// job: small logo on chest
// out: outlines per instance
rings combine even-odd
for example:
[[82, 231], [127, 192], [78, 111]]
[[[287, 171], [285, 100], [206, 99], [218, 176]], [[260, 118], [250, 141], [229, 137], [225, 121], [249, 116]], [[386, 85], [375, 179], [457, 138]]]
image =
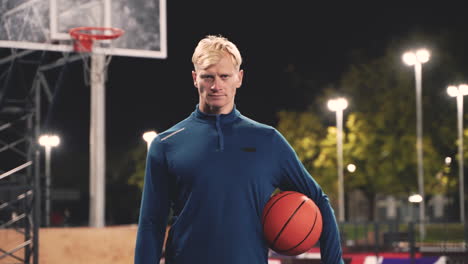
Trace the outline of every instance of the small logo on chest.
[[254, 147], [244, 147], [240, 149], [243, 151], [246, 152], [256, 152], [256, 148]]

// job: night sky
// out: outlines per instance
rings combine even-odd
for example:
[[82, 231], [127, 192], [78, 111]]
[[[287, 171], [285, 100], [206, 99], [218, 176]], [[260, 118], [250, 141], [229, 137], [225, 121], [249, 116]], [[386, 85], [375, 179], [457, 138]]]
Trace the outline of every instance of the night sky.
[[[460, 33], [459, 38], [466, 40], [468, 21], [465, 8], [440, 2], [430, 7], [426, 2], [424, 8], [406, 5], [382, 5], [359, 5], [325, 4], [314, 1], [285, 1], [278, 3], [269, 0], [252, 6], [253, 1], [171, 1], [167, 0], [168, 59], [148, 59], [128, 57], [113, 57], [108, 71], [107, 94], [107, 147], [109, 156], [122, 155], [139, 144], [144, 144], [141, 135], [147, 130], [163, 131], [185, 118], [194, 110], [199, 98], [191, 80], [191, 56], [198, 41], [208, 34], [221, 34], [235, 43], [243, 55], [244, 83], [238, 93], [236, 103], [241, 113], [255, 120], [275, 126], [277, 112], [282, 109], [305, 109], [326, 85], [337, 85], [341, 74], [353, 63], [352, 53], [358, 49], [370, 58], [382, 56], [390, 42], [396, 43], [414, 33], [435, 34], [448, 30]], [[54, 153], [55, 169], [66, 165], [70, 173], [76, 173], [72, 166], [83, 173], [87, 173], [87, 162], [89, 127], [89, 88], [83, 85], [83, 73], [80, 63], [74, 63], [69, 69], [63, 86], [55, 99], [50, 115], [44, 118], [48, 123], [62, 138], [61, 146]], [[288, 69], [304, 73], [314, 84], [314, 91], [293, 90], [283, 84]]]

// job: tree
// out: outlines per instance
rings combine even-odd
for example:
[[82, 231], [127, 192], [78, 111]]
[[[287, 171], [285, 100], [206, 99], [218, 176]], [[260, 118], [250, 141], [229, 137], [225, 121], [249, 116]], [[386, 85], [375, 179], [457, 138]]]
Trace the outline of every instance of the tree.
[[326, 178], [322, 177], [314, 167], [313, 161], [318, 157], [320, 150], [320, 143], [322, 139], [326, 134], [321, 120], [311, 110], [306, 112], [288, 111], [283, 110], [278, 113], [278, 121], [277, 128], [284, 136], [295, 150], [299, 158], [307, 170], [322, 187], [326, 192], [332, 190], [333, 183]]
[[[127, 146], [109, 152], [107, 163], [106, 190], [106, 203], [107, 209], [106, 216], [111, 224], [126, 224], [138, 222], [139, 206], [141, 198], [141, 190], [138, 184], [129, 184], [129, 180], [136, 167], [137, 169], [142, 162], [144, 167], [144, 156], [146, 152], [146, 145], [139, 143], [141, 144], [128, 143]], [[143, 160], [140, 158], [143, 154]], [[123, 192], [127, 195], [122, 195]]]
[[[371, 204], [375, 204], [374, 202], [377, 194], [408, 194], [412, 192], [417, 192], [417, 173], [415, 125], [415, 95], [412, 77], [401, 65], [400, 58], [393, 54], [400, 54], [395, 50], [389, 49], [386, 55], [370, 62], [352, 66], [348, 72], [342, 77], [341, 83], [344, 93], [351, 95], [353, 107], [349, 110], [355, 113], [349, 116], [346, 127], [349, 132], [346, 139], [345, 148], [349, 159], [358, 164], [358, 176], [348, 179], [347, 185], [362, 190]], [[437, 172], [443, 167], [443, 160], [434, 147], [430, 133], [425, 133], [423, 139], [424, 161], [424, 181], [426, 193], [433, 192], [429, 187], [434, 185]], [[373, 211], [369, 217], [373, 218]]]
[[[390, 46], [382, 57], [374, 59], [356, 58], [356, 62], [342, 76], [339, 83], [340, 91], [335, 90], [334, 94], [345, 95], [350, 101], [350, 107], [345, 111], [344, 164], [353, 163], [357, 165], [358, 171], [351, 176], [345, 174], [345, 186], [346, 190], [359, 189], [364, 193], [372, 206], [378, 194], [407, 195], [412, 192], [417, 192], [416, 127], [414, 71], [402, 65], [401, 58], [404, 41]], [[453, 59], [439, 51], [448, 44], [436, 37], [432, 39], [435, 60], [445, 62], [440, 75], [434, 74], [435, 66], [426, 67], [427, 77], [423, 78], [425, 84], [423, 89], [424, 133], [423, 143], [424, 157], [424, 175], [425, 191], [427, 195], [440, 192], [439, 187], [444, 178], [439, 174], [445, 170], [443, 160], [444, 154], [453, 150], [453, 129], [448, 129], [454, 122], [446, 118], [447, 107], [441, 107], [447, 103], [441, 95], [445, 95], [445, 88], [443, 84], [453, 71], [454, 66]], [[337, 187], [336, 156], [336, 128], [330, 126], [318, 145], [314, 145], [313, 153], [318, 153], [312, 163], [312, 170], [323, 185], [330, 189], [331, 195], [335, 195]], [[299, 143], [301, 139], [295, 139], [290, 139], [301, 160], [307, 160], [306, 151]], [[317, 99], [318, 105], [325, 105], [326, 97], [322, 96]], [[418, 38], [421, 43], [424, 38], [419, 36], [412, 38], [408, 38], [407, 43]], [[369, 216], [370, 220], [375, 216], [372, 210]], [[292, 135], [305, 133], [288, 132]], [[330, 89], [324, 92], [331, 95]]]
[[144, 185], [144, 179], [146, 164], [147, 146], [145, 142], [145, 145], [141, 144], [139, 145], [131, 151], [129, 157], [129, 161], [132, 165], [132, 171], [130, 176], [128, 179], [128, 184], [138, 186], [139, 189], [142, 190]]

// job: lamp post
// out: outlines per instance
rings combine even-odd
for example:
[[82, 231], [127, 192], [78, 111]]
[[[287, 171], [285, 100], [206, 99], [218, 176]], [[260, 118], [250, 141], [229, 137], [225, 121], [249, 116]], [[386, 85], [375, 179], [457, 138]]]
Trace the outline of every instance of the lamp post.
[[[408, 226], [409, 236], [409, 247], [411, 263], [415, 263], [415, 253], [416, 249], [415, 247], [414, 230], [414, 226], [413, 228], [414, 222], [414, 210], [413, 206], [414, 204], [418, 204], [423, 205], [421, 204], [424, 200], [423, 197], [419, 194], [413, 194], [408, 197], [408, 201], [410, 202], [411, 217], [410, 222]], [[424, 230], [423, 228], [419, 231]]]
[[51, 159], [51, 149], [59, 145], [60, 143], [60, 138], [55, 135], [50, 135], [46, 134], [39, 137], [39, 144], [45, 147], [45, 226], [50, 226], [51, 206], [51, 165], [50, 167]]
[[146, 141], [147, 145], [147, 149], [149, 150], [151, 143], [158, 134], [154, 131], [147, 131], [149, 132], [145, 132], [142, 137]]
[[424, 181], [423, 158], [423, 133], [422, 128], [423, 124], [422, 103], [422, 64], [429, 61], [430, 55], [429, 51], [425, 49], [420, 49], [416, 51], [411, 51], [404, 53], [402, 58], [405, 63], [410, 66], [414, 66], [415, 72], [416, 100], [416, 111], [417, 115], [416, 128], [417, 144], [416, 142], [417, 158], [418, 191], [422, 198], [422, 200], [419, 209], [420, 220], [421, 222], [420, 227], [421, 235], [424, 239], [425, 235], [424, 223], [425, 219], [425, 203], [424, 199], [425, 195], [424, 190]]
[[339, 200], [338, 198], [339, 210], [339, 221], [345, 221], [345, 208], [344, 203], [343, 168], [343, 148], [342, 144], [343, 116], [343, 110], [347, 108], [348, 104], [347, 100], [344, 98], [335, 98], [337, 99], [332, 99], [328, 101], [328, 108], [332, 111], [336, 112], [337, 134], [337, 154], [338, 180], [339, 184], [338, 188]]
[[[418, 203], [422, 203], [423, 199], [421, 195], [419, 194], [413, 194], [408, 197], [408, 200], [412, 205]], [[411, 219], [414, 220], [413, 206], [411, 209]]]
[[458, 137], [459, 145], [458, 143], [459, 173], [459, 185], [460, 219], [461, 223], [465, 223], [465, 213], [464, 190], [464, 171], [463, 148], [463, 96], [468, 94], [468, 84], [462, 84], [458, 86], [449, 86], [447, 89], [447, 93], [452, 97], [456, 97], [457, 101], [457, 113], [458, 133]]

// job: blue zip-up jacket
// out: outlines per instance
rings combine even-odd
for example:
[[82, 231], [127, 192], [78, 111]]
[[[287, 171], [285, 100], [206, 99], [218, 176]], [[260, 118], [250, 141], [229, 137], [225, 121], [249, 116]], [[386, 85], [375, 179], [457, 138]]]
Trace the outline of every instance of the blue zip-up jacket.
[[145, 181], [141, 207], [135, 254], [135, 264], [154, 264], [160, 261], [170, 207], [173, 208], [175, 218], [168, 235], [165, 254], [165, 264], [266, 264], [268, 260], [268, 246], [263, 237], [261, 221], [262, 210], [276, 188], [301, 192], [313, 199], [320, 209], [323, 219], [323, 229], [320, 241], [322, 262], [328, 264], [343, 263], [338, 229], [333, 211], [325, 194], [303, 166], [292, 148], [281, 134], [274, 128], [254, 121], [244, 116], [235, 108], [230, 114], [211, 115], [201, 112], [197, 105], [196, 110], [186, 119], [156, 137], [150, 147], [147, 158]]

